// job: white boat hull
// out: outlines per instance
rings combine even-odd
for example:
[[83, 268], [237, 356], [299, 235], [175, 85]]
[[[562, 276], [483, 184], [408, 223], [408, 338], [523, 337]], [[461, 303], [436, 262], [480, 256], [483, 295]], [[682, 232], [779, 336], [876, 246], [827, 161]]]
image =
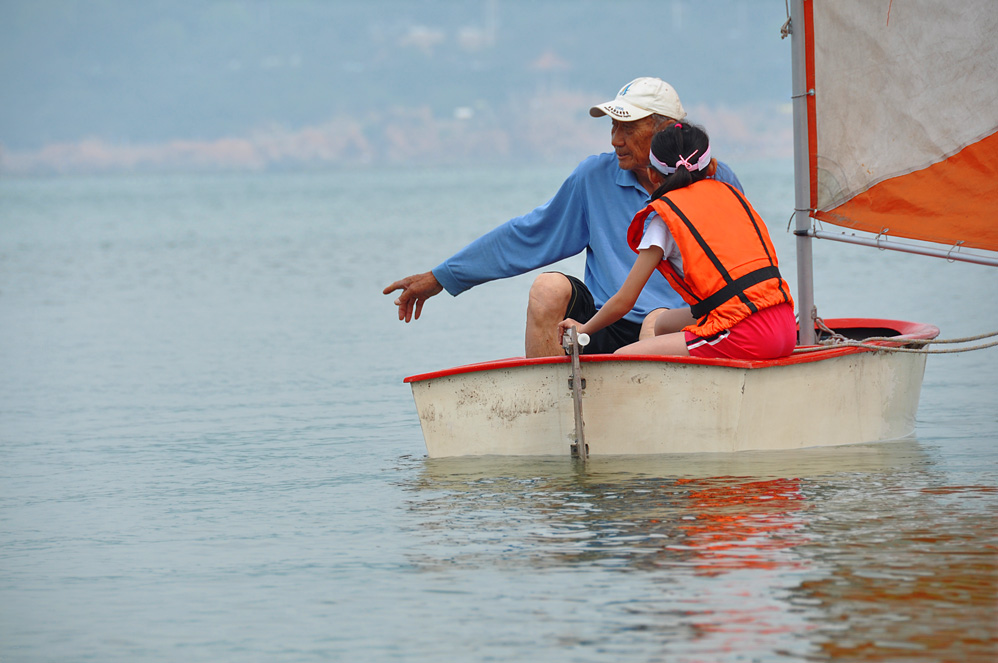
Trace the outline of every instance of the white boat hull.
[[[658, 357], [627, 358], [603, 355], [582, 358], [584, 435], [590, 455], [653, 454], [791, 449], [897, 439], [913, 433], [925, 364], [925, 354], [838, 348], [772, 361], [737, 361]], [[575, 439], [575, 421], [570, 376], [572, 367], [567, 358], [526, 359], [517, 358], [407, 378], [411, 385], [429, 457], [473, 455], [567, 455]]]

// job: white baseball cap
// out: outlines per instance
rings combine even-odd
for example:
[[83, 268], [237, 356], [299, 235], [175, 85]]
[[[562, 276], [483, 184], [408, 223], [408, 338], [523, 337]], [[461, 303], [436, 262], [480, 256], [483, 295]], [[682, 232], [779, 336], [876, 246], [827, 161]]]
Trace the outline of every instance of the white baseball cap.
[[639, 120], [653, 114], [659, 114], [680, 121], [687, 116], [676, 91], [666, 82], [658, 78], [643, 77], [633, 80], [621, 89], [614, 100], [591, 107], [590, 116], [597, 117], [607, 115], [617, 120], [626, 122]]

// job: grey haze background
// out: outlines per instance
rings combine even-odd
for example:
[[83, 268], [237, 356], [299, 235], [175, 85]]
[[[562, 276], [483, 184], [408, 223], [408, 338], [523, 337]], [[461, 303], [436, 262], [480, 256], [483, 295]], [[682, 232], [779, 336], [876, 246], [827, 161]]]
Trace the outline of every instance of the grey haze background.
[[789, 41], [778, 37], [787, 12], [783, 0], [374, 0], [369, 2], [329, 0], [0, 0], [0, 170], [12, 172], [188, 167], [273, 168], [331, 164], [575, 159], [608, 146], [608, 122], [589, 119], [588, 106], [612, 97], [620, 86], [638, 75], [659, 75], [675, 85], [693, 119], [704, 124], [727, 155], [785, 156], [791, 149], [788, 107], [790, 86]]

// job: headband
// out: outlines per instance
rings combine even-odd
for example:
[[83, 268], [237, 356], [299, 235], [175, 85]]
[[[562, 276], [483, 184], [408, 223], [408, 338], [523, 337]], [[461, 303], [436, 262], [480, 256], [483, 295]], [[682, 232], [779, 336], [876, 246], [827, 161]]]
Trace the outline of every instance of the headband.
[[664, 175], [668, 175], [672, 174], [681, 166], [685, 167], [689, 172], [704, 170], [709, 164], [711, 159], [710, 154], [710, 146], [708, 146], [703, 155], [694, 163], [690, 162], [699, 150], [696, 150], [687, 157], [680, 156], [674, 166], [669, 166], [657, 158], [652, 151], [649, 155], [650, 162], [654, 168]]

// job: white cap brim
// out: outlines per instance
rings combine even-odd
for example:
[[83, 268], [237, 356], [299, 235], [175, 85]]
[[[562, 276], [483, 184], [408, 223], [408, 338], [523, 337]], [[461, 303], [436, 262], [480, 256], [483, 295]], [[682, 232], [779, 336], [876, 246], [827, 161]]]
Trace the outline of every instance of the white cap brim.
[[652, 115], [653, 111], [640, 108], [618, 98], [595, 106], [591, 107], [589, 112], [592, 117], [599, 117], [607, 115], [614, 119], [625, 122], [632, 121], [636, 121]]

